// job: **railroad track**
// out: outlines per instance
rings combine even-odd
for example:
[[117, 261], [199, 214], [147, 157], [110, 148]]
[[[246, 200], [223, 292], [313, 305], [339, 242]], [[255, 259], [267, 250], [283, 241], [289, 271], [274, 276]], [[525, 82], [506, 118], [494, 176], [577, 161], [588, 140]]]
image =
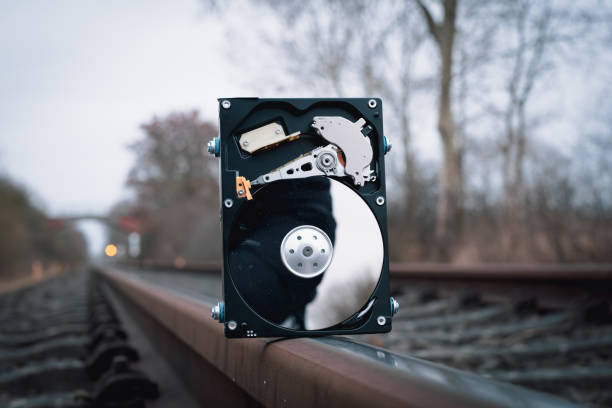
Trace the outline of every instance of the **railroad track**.
[[59, 407], [82, 408], [112, 406], [118, 408], [138, 407], [143, 405], [145, 400], [158, 398], [158, 386], [137, 368], [140, 352], [129, 342], [127, 332], [113, 307], [95, 283], [90, 273], [83, 271], [54, 278], [32, 287], [0, 296], [0, 406], [11, 408], [36, 408]]
[[[394, 296], [401, 301], [400, 312], [394, 317], [392, 333], [382, 335], [367, 335], [351, 338], [226, 340], [222, 332], [222, 326], [210, 318], [210, 307], [221, 293], [219, 269], [215, 264], [179, 269], [161, 265], [146, 267], [127, 267], [98, 269], [98, 286], [128, 327], [139, 326], [142, 335], [153, 344], [146, 361], [161, 356], [181, 379], [189, 396], [202, 406], [486, 406], [503, 407], [526, 406], [573, 406], [571, 401], [594, 406], [610, 406], [612, 402], [608, 385], [612, 379], [610, 291], [612, 268], [595, 266], [564, 268], [500, 267], [497, 274], [490, 268], [452, 268], [428, 265], [393, 265], [391, 273]], [[166, 391], [176, 395], [176, 386], [166, 384], [175, 377], [163, 379], [152, 378], [160, 383], [162, 400]]]
[[[612, 313], [612, 281], [609, 266], [543, 267], [513, 267], [506, 266], [496, 271], [460, 269], [453, 272], [444, 270], [425, 278], [421, 270], [414, 273], [413, 279], [395, 279], [395, 295], [402, 307], [394, 319], [392, 332], [378, 339], [380, 345], [392, 350], [479, 374], [486, 377], [552, 393], [576, 402], [596, 406], [612, 406]], [[404, 275], [410, 275], [410, 269], [404, 269]]]

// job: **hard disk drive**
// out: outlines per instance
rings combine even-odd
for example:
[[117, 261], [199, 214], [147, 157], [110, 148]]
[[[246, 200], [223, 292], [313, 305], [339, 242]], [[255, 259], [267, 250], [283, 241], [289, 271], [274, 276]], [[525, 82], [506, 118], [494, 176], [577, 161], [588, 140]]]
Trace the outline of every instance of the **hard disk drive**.
[[219, 100], [220, 135], [208, 144], [210, 152], [220, 158], [221, 219], [223, 246], [223, 300], [213, 308], [213, 317], [225, 325], [225, 336], [233, 338], [311, 336], [387, 332], [391, 330], [391, 319], [399, 305], [390, 297], [388, 265], [384, 155], [389, 148], [383, 134], [382, 103], [380, 99], [283, 99], [230, 98]]

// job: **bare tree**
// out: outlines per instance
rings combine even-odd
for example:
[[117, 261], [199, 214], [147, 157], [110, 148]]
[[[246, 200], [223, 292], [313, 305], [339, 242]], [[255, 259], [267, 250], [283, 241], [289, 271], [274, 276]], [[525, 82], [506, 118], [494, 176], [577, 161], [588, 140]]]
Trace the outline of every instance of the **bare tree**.
[[[505, 221], [510, 233], [510, 251], [518, 244], [520, 233], [519, 229], [524, 224], [525, 182], [525, 163], [535, 124], [540, 120], [528, 107], [537, 95], [538, 85], [549, 79], [563, 60], [572, 58], [580, 41], [585, 40], [593, 21], [591, 13], [586, 7], [582, 8], [572, 5], [552, 5], [548, 2], [536, 3], [526, 0], [519, 0], [506, 3], [498, 17], [504, 23], [501, 32], [506, 41], [501, 42], [501, 72], [508, 68], [504, 86], [506, 94], [505, 106], [498, 112], [504, 124], [500, 146], [504, 200]], [[566, 46], [572, 50], [568, 54]]]
[[504, 115], [504, 138], [501, 145], [502, 161], [502, 172], [507, 215], [509, 225], [515, 225], [520, 222], [522, 198], [523, 194], [523, 170], [527, 140], [527, 125], [526, 108], [537, 80], [545, 73], [549, 66], [546, 62], [545, 51], [553, 38], [549, 32], [551, 21], [551, 9], [546, 6], [534, 17], [533, 4], [527, 1], [513, 2], [508, 14], [511, 28], [516, 39], [516, 44], [510, 55], [512, 68], [507, 83], [508, 100]]
[[153, 118], [150, 122], [143, 125], [144, 137], [130, 147], [136, 154], [136, 161], [129, 174], [127, 182], [137, 193], [136, 202], [130, 212], [142, 218], [142, 257], [155, 259], [166, 262], [172, 262], [179, 258], [193, 262], [215, 259], [219, 249], [219, 241], [211, 238], [218, 229], [218, 183], [217, 164], [205, 154], [207, 141], [218, 134], [215, 124], [201, 120], [197, 111], [183, 113], [174, 113], [162, 118]]
[[436, 235], [439, 259], [446, 259], [450, 258], [450, 248], [452, 241], [456, 238], [461, 226], [461, 214], [463, 187], [463, 149], [458, 139], [455, 126], [455, 120], [452, 107], [453, 71], [453, 58], [457, 28], [457, 0], [444, 0], [442, 4], [443, 14], [441, 21], [435, 20], [429, 6], [425, 5], [422, 1], [416, 0], [426, 22], [431, 37], [437, 46], [440, 58], [439, 79], [438, 114], [438, 130], [441, 138], [443, 153], [437, 210]]

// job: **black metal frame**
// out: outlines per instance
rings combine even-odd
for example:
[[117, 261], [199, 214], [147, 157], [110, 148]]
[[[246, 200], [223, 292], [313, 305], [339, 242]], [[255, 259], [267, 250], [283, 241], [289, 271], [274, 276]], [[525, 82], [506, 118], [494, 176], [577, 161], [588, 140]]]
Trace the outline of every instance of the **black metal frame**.
[[[259, 337], [288, 337], [317, 336], [335, 334], [358, 334], [387, 332], [391, 330], [391, 310], [390, 303], [388, 243], [384, 156], [385, 148], [383, 128], [382, 101], [374, 97], [375, 107], [369, 105], [370, 98], [316, 99], [270, 99], [248, 98], [220, 98], [219, 102], [220, 184], [220, 199], [223, 242], [223, 279], [225, 335], [230, 338], [246, 338], [246, 330], [251, 330]], [[377, 219], [383, 237], [384, 255], [382, 270], [378, 283], [370, 299], [376, 298], [373, 305], [357, 324], [354, 316], [337, 325], [321, 330], [293, 330], [277, 325], [262, 318], [242, 298], [232, 280], [228, 259], [229, 239], [234, 219], [245, 199], [236, 198], [236, 172], [250, 180], [322, 144], [314, 144], [313, 138], [303, 137], [280, 147], [256, 154], [257, 159], [241, 151], [238, 145], [238, 138], [241, 133], [274, 121], [282, 123], [287, 134], [298, 130], [304, 133], [313, 134], [310, 125], [314, 116], [342, 116], [354, 122], [362, 116], [366, 121], [366, 125], [371, 127], [369, 135], [372, 142], [377, 179], [373, 182], [367, 182], [363, 187], [357, 188], [345, 178], [336, 179], [349, 187], [363, 198]], [[229, 321], [237, 322], [237, 328], [231, 331], [227, 326]], [[378, 196], [385, 197], [385, 202], [382, 206], [375, 202]], [[386, 318], [385, 324], [381, 325], [376, 321], [380, 315]], [[231, 207], [224, 206], [224, 199], [234, 200]], [[224, 101], [229, 101], [229, 109], [223, 106]]]

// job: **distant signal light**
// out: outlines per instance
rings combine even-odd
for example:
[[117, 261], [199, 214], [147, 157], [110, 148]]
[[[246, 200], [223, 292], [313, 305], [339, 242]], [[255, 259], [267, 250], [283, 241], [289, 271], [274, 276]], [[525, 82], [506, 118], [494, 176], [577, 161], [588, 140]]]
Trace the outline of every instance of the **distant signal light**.
[[113, 244], [107, 244], [105, 248], [105, 254], [109, 257], [114, 257], [117, 253], [117, 247]]

